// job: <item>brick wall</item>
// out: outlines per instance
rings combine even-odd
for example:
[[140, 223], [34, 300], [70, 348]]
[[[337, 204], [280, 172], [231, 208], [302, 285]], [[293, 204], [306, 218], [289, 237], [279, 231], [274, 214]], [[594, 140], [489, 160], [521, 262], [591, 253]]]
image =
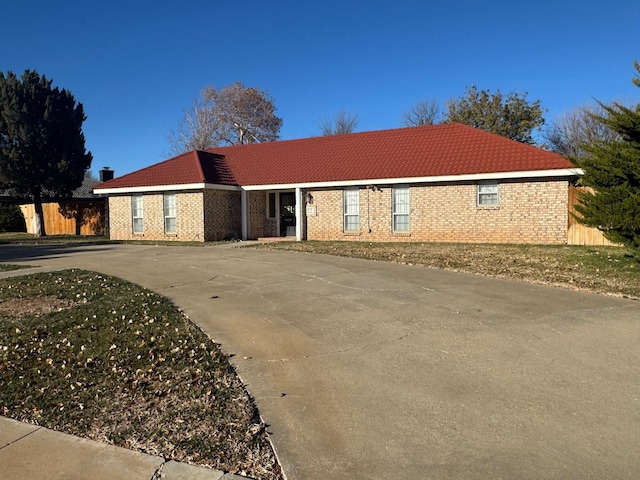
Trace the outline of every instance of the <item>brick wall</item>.
[[561, 244], [567, 243], [567, 218], [568, 180], [549, 180], [511, 181], [500, 182], [499, 189], [500, 203], [499, 207], [477, 207], [477, 187], [476, 183], [413, 185], [410, 190], [410, 233], [392, 233], [392, 186], [381, 186], [380, 192], [360, 188], [360, 232], [343, 233], [343, 190], [312, 190], [316, 215], [307, 216], [307, 240], [397, 241], [421, 241]]
[[163, 193], [143, 194], [144, 226], [143, 233], [133, 233], [131, 203], [131, 195], [109, 196], [109, 212], [110, 238], [116, 240], [136, 240], [199, 241], [204, 241], [203, 215], [203, 192], [176, 192], [176, 233], [164, 233], [164, 218]]
[[266, 198], [267, 193], [263, 191], [248, 191], [249, 219], [248, 239], [255, 239], [265, 237], [275, 237], [277, 234], [277, 220], [267, 218], [267, 202]]
[[213, 190], [204, 190], [204, 229], [206, 241], [215, 241], [241, 238], [241, 196], [239, 191]]
[[[308, 240], [415, 241], [563, 244], [567, 242], [568, 218], [568, 180], [549, 179], [525, 181], [502, 181], [499, 186], [500, 205], [496, 207], [477, 207], [477, 187], [476, 183], [412, 185], [410, 191], [410, 233], [392, 233], [392, 186], [382, 186], [378, 192], [361, 187], [359, 191], [360, 230], [356, 232], [343, 232], [343, 189], [322, 189], [309, 191], [313, 197], [312, 212], [303, 221], [303, 230]], [[205, 190], [204, 192], [177, 192], [176, 234], [164, 234], [163, 194], [159, 193], [143, 195], [144, 231], [141, 235], [132, 233], [131, 196], [109, 196], [110, 237], [118, 240], [137, 239], [191, 241], [213, 241], [241, 237], [241, 212], [240, 191]], [[249, 238], [276, 236], [276, 220], [266, 218], [266, 195], [264, 191], [247, 192], [249, 211]]]

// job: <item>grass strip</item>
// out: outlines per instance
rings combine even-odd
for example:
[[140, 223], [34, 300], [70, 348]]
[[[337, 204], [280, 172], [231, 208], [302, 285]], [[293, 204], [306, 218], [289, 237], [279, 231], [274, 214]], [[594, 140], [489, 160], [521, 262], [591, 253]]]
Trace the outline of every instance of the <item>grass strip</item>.
[[609, 295], [640, 299], [640, 264], [621, 247], [567, 246], [491, 244], [415, 243], [381, 243], [334, 241], [307, 241], [303, 242], [276, 242], [259, 244], [252, 248], [306, 252], [392, 262], [524, 281]]
[[22, 269], [27, 268], [30, 266], [13, 264], [0, 263], [0, 272], [13, 271]]

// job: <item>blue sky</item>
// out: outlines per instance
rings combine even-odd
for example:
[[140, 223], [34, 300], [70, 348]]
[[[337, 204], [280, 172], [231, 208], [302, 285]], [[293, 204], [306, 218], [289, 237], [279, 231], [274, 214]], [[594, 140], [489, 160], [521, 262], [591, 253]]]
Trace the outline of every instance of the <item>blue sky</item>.
[[269, 91], [284, 122], [280, 138], [287, 139], [319, 135], [319, 120], [342, 110], [359, 115], [358, 131], [401, 127], [402, 113], [421, 99], [444, 101], [463, 95], [467, 86], [510, 92], [528, 92], [528, 99], [541, 99], [548, 124], [562, 112], [594, 100], [640, 101], [640, 90], [631, 84], [633, 59], [640, 59], [640, 3], [636, 0], [565, 0], [526, 2], [500, 0], [416, 1], [411, 0], [235, 1], [114, 0], [107, 2], [38, 0], [27, 2], [7, 2], [0, 17], [0, 71], [20, 73], [32, 68], [52, 79], [57, 86], [68, 89], [83, 104], [88, 118], [84, 125], [87, 149], [94, 154], [93, 173], [108, 165], [121, 175], [165, 159], [170, 148], [165, 135], [179, 126], [183, 111], [207, 84], [220, 88], [235, 81]]

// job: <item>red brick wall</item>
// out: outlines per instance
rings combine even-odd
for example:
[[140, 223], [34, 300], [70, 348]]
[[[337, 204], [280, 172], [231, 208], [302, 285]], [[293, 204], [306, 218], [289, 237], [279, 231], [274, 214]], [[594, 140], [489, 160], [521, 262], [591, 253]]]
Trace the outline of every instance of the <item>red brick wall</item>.
[[499, 187], [500, 205], [496, 207], [477, 207], [477, 183], [412, 185], [410, 191], [410, 233], [392, 233], [392, 186], [381, 186], [381, 192], [360, 188], [360, 232], [343, 232], [342, 190], [312, 190], [316, 214], [307, 217], [307, 240], [408, 241], [518, 243], [560, 244], [567, 243], [567, 216], [568, 180], [502, 181]]

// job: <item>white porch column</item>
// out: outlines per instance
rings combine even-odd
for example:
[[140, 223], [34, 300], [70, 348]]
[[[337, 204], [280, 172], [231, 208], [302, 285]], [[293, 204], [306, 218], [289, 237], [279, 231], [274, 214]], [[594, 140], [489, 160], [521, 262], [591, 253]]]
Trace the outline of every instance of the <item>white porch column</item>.
[[300, 187], [296, 187], [295, 192], [295, 206], [296, 228], [296, 240], [301, 242], [303, 231], [303, 204], [302, 191]]
[[241, 189], [241, 230], [242, 240], [247, 240], [248, 236], [249, 226], [248, 199], [248, 193], [245, 189]]

